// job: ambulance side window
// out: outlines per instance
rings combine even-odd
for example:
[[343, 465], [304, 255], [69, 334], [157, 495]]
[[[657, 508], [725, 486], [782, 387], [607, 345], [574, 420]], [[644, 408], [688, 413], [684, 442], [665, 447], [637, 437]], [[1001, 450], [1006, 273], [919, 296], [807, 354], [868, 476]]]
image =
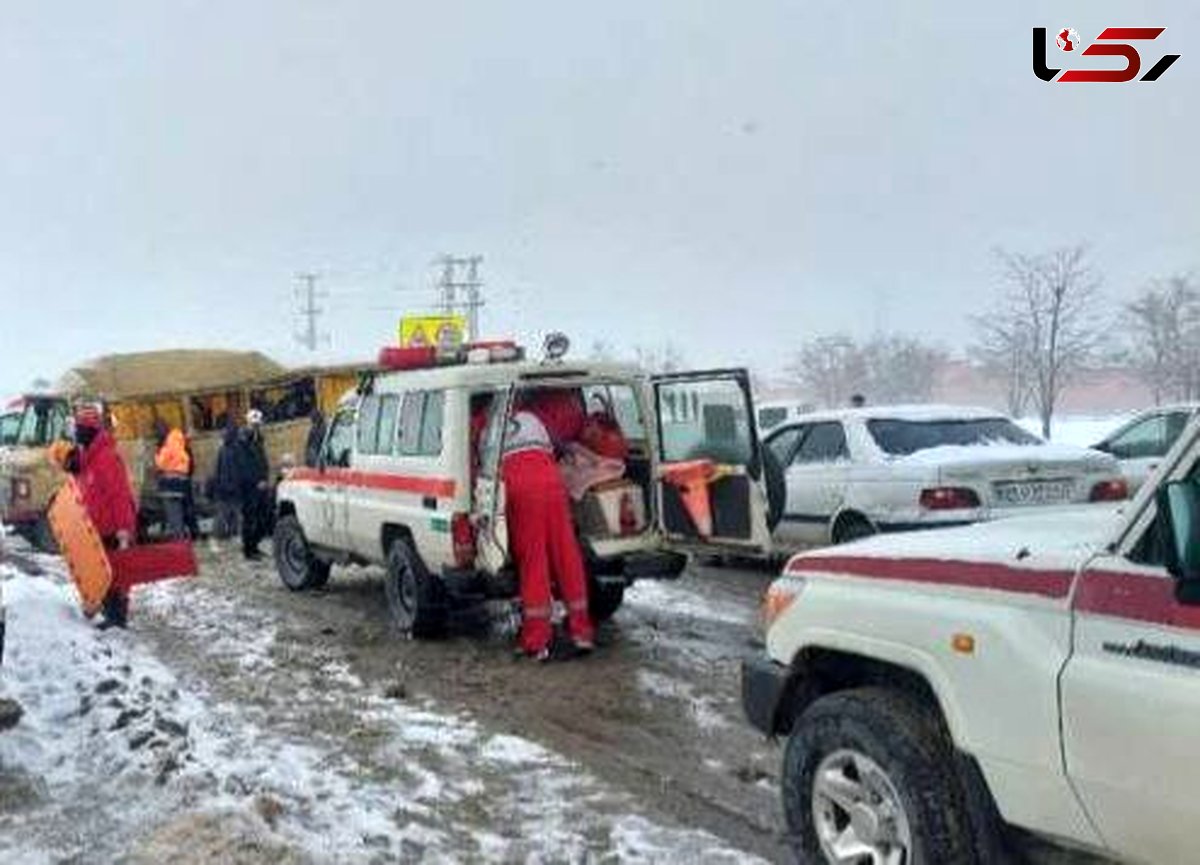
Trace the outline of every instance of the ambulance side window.
[[395, 452], [397, 435], [396, 425], [400, 411], [400, 396], [389, 394], [381, 397], [378, 425], [377, 448], [375, 452], [384, 455], [389, 455]]
[[425, 392], [418, 451], [420, 455], [435, 456], [442, 453], [442, 436], [444, 405], [444, 392], [438, 391]]
[[378, 452], [378, 424], [380, 409], [380, 398], [376, 396], [366, 396], [361, 403], [358, 415], [357, 442], [357, 451], [361, 454], [374, 454]]
[[398, 431], [398, 453], [402, 455], [416, 455], [420, 453], [420, 441], [422, 418], [425, 392], [416, 391], [405, 394], [403, 398]]

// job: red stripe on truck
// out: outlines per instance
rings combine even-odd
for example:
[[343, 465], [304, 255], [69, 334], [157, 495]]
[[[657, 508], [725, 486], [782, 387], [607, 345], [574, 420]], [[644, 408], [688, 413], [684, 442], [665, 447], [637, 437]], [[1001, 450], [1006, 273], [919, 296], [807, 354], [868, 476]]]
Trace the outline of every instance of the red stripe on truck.
[[410, 493], [439, 498], [451, 498], [455, 495], [456, 483], [451, 479], [369, 472], [340, 468], [328, 468], [323, 471], [311, 468], [296, 468], [289, 473], [288, 480], [331, 485]]
[[[1074, 577], [1074, 572], [1016, 568], [1004, 564], [931, 559], [886, 559], [870, 557], [829, 555], [796, 558], [785, 568], [788, 574], [820, 573], [1004, 591], [1059, 599], [1068, 596]], [[1175, 580], [1164, 576], [1092, 569], [1081, 575], [1073, 606], [1077, 613], [1103, 616], [1191, 630], [1200, 630], [1200, 606], [1179, 603], [1175, 596]]]
[[1181, 604], [1175, 598], [1175, 580], [1163, 576], [1096, 570], [1091, 570], [1083, 575], [1075, 597], [1076, 612], [1100, 615], [1188, 629], [1200, 629], [1200, 606]]
[[787, 566], [786, 573], [793, 574], [815, 572], [880, 579], [997, 590], [1025, 594], [1033, 594], [1056, 599], [1068, 596], [1074, 572], [1015, 568], [1004, 564], [917, 558], [909, 559], [889, 559], [861, 556], [830, 556], [807, 556], [795, 559]]

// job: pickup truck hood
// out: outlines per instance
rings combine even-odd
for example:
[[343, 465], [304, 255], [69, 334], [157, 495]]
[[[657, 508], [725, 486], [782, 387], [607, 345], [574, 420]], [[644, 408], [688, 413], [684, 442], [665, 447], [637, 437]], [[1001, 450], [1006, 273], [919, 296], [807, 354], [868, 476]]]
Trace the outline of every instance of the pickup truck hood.
[[858, 542], [799, 554], [788, 561], [787, 572], [804, 572], [808, 563], [816, 570], [829, 570], [827, 563], [834, 559], [931, 560], [1003, 565], [1020, 568], [1073, 571], [1114, 536], [1125, 502], [1117, 505], [1098, 504], [1058, 508], [1040, 508], [1037, 512], [962, 527], [875, 536]]

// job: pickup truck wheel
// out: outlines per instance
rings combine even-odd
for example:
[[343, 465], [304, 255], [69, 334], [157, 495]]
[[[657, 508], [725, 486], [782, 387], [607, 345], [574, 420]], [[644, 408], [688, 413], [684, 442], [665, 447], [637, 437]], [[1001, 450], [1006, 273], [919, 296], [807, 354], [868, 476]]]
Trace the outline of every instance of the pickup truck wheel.
[[920, 703], [904, 694], [881, 688], [863, 688], [822, 697], [800, 716], [786, 746], [783, 771], [783, 800], [786, 820], [802, 861], [835, 865], [970, 865], [975, 861], [966, 810], [955, 777], [953, 753], [940, 730]]
[[594, 623], [598, 623], [606, 621], [612, 617], [623, 603], [625, 587], [623, 584], [610, 584], [602, 585], [591, 579], [589, 583], [589, 614]]
[[293, 591], [303, 591], [321, 587], [327, 583], [332, 565], [315, 557], [309, 546], [297, 516], [289, 515], [279, 519], [274, 535], [274, 557], [278, 574], [286, 587]]
[[388, 552], [386, 563], [385, 589], [389, 608], [395, 627], [405, 636], [424, 637], [440, 636], [445, 631], [447, 615], [446, 599], [442, 585], [429, 573], [407, 539], [399, 538], [392, 542]]

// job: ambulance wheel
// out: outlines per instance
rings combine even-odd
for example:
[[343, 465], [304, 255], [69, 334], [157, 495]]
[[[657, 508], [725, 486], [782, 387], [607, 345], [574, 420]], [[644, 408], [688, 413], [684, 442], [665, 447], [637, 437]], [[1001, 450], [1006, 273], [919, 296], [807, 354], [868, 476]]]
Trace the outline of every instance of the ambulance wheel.
[[389, 549], [386, 562], [385, 588], [388, 606], [395, 627], [401, 634], [420, 638], [440, 636], [445, 631], [447, 616], [446, 598], [442, 585], [428, 571], [406, 537], [394, 539]]
[[623, 602], [625, 586], [621, 584], [600, 585], [595, 581], [589, 581], [589, 613], [594, 623], [598, 624], [612, 618]]
[[329, 579], [331, 567], [330, 563], [321, 560], [314, 555], [304, 535], [301, 524], [295, 514], [281, 517], [276, 526], [273, 540], [274, 556], [278, 573], [285, 586], [292, 591], [304, 591], [324, 586]]

